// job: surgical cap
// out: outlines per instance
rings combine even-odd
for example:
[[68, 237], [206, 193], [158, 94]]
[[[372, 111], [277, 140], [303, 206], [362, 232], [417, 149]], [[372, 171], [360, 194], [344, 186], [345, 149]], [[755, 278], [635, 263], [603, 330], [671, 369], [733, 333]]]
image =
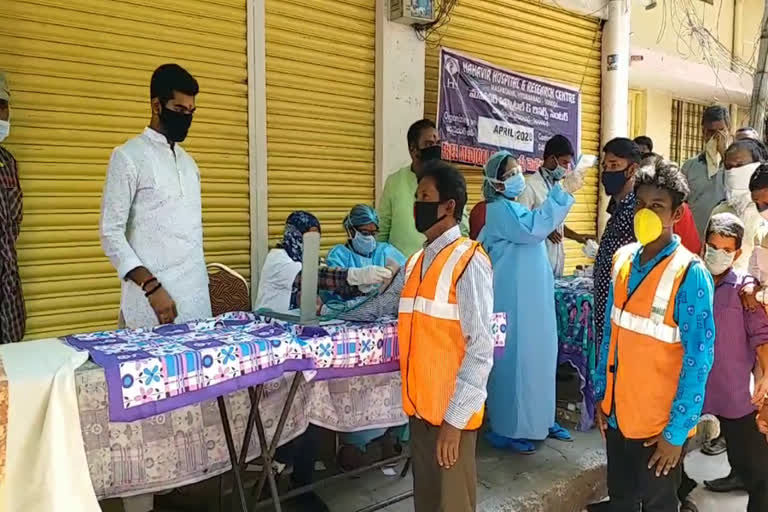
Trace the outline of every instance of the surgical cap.
[[506, 151], [498, 151], [492, 155], [486, 164], [484, 170], [485, 177], [489, 179], [484, 180], [483, 187], [483, 194], [486, 201], [490, 202], [497, 198], [498, 193], [491, 182], [488, 180], [500, 180], [499, 172], [501, 165], [505, 162], [507, 158], [514, 158], [512, 154]]
[[378, 228], [379, 222], [379, 218], [375, 210], [369, 206], [364, 204], [360, 204], [353, 207], [345, 219], [343, 224], [346, 229], [350, 230], [355, 227], [370, 224], [375, 224]]

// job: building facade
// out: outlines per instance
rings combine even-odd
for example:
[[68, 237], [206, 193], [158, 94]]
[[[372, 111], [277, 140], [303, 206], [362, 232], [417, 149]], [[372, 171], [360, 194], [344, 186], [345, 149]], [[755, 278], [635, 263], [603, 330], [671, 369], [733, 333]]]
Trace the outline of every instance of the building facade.
[[[387, 0], [185, 0], [157, 6], [147, 0], [5, 0], [3, 7], [4, 28], [0, 32], [0, 66], [8, 75], [12, 91], [12, 134], [6, 145], [18, 158], [25, 199], [24, 221], [17, 251], [29, 317], [27, 337], [33, 339], [115, 327], [118, 313], [119, 281], [99, 246], [98, 219], [102, 184], [111, 149], [143, 130], [149, 119], [149, 78], [157, 65], [177, 61], [200, 80], [199, 110], [185, 145], [201, 168], [206, 260], [228, 265], [247, 277], [255, 289], [263, 257], [281, 234], [286, 216], [293, 210], [310, 210], [322, 220], [324, 249], [345, 239], [341, 221], [353, 204], [375, 202], [388, 175], [409, 161], [405, 131], [414, 120], [436, 116], [438, 51], [443, 46], [518, 73], [577, 88], [581, 94], [581, 154], [599, 154], [604, 121], [620, 114], [603, 106], [606, 59], [603, 27], [608, 13], [605, 2], [594, 0], [461, 0], [442, 27], [425, 40], [410, 27], [389, 21]], [[661, 154], [687, 154], [700, 144], [684, 135], [694, 128], [672, 124], [674, 119], [696, 117], [695, 105], [718, 101], [746, 107], [750, 80], [729, 69], [702, 85], [702, 77], [682, 88], [680, 80], [693, 80], [694, 72], [671, 73], [667, 66], [672, 58], [712, 71], [707, 55], [683, 57], [674, 53], [680, 37], [657, 37], [667, 5], [648, 10], [639, 4], [632, 7], [630, 87], [627, 135], [652, 135]], [[724, 48], [750, 61], [759, 21], [757, 0], [714, 1], [690, 0]], [[595, 234], [599, 218], [597, 170], [590, 170], [567, 222], [576, 231]], [[470, 206], [480, 199], [481, 168], [463, 167], [470, 187]], [[578, 246], [567, 242], [567, 269], [586, 262]]]

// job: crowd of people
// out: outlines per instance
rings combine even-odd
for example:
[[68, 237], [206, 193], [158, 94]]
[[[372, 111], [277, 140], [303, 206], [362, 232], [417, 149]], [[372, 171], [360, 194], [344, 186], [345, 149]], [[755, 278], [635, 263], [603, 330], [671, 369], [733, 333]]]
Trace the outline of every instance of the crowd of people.
[[[496, 449], [532, 454], [543, 439], [572, 440], [569, 432], [555, 421], [557, 338], [553, 282], [565, 272], [564, 238], [584, 244], [596, 237], [571, 230], [565, 221], [584, 182], [572, 143], [562, 135], [551, 136], [544, 148], [540, 170], [526, 177], [514, 154], [500, 150], [484, 166], [483, 199], [468, 215], [466, 179], [455, 166], [443, 161], [436, 124], [426, 119], [415, 122], [406, 134], [411, 163], [387, 178], [378, 211], [371, 205], [355, 205], [343, 221], [347, 242], [332, 248], [318, 268], [319, 312], [350, 321], [370, 321], [392, 316], [398, 319], [403, 409], [410, 419], [408, 429], [378, 430], [342, 436], [343, 468], [377, 438], [411, 439], [416, 512], [475, 510], [476, 498], [475, 445], [487, 415], [486, 438]], [[704, 413], [718, 417], [723, 435], [703, 447], [708, 454], [727, 452], [733, 473], [705, 484], [714, 491], [747, 490], [750, 512], [768, 511], [768, 424], [755, 418], [768, 389], [768, 151], [752, 129], [732, 130], [726, 108], [707, 107], [701, 120], [705, 149], [681, 167], [654, 153], [651, 138], [608, 140], [601, 153], [601, 184], [609, 198], [607, 225], [599, 241], [594, 267], [595, 328], [600, 342], [595, 384], [598, 403], [597, 425], [606, 439], [610, 501], [590, 506], [594, 510], [665, 512], [688, 506], [693, 483], [685, 474], [682, 462], [687, 444]], [[194, 159], [182, 147], [194, 117], [198, 83], [185, 69], [170, 63], [155, 70], [150, 83], [151, 119], [145, 131], [114, 150], [107, 168], [100, 220], [101, 244], [123, 283], [118, 325], [133, 329], [212, 316], [203, 246], [200, 174]], [[323, 230], [313, 213], [297, 210], [287, 217], [282, 240], [271, 249], [261, 270], [255, 303], [258, 310], [286, 313], [299, 307], [305, 234]], [[21, 219], [21, 196], [14, 157], [0, 146], [0, 240], [12, 249]], [[15, 265], [1, 267], [0, 342], [20, 339], [18, 304], [22, 297]], [[284, 456], [293, 459], [297, 486], [311, 481], [314, 448], [306, 436]], [[506, 348], [494, 361], [492, 313], [506, 314]], [[0, 143], [9, 132], [10, 89], [0, 74]], [[325, 510], [324, 505], [312, 501], [311, 510]]]

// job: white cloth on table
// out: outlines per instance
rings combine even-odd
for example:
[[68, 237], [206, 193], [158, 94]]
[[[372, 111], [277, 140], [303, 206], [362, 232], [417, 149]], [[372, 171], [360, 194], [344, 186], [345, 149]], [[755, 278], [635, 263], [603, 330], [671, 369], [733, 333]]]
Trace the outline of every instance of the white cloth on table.
[[102, 246], [122, 281], [121, 308], [127, 327], [132, 328], [152, 326], [158, 323], [156, 316], [139, 286], [125, 278], [130, 271], [140, 266], [146, 267], [162, 284], [176, 304], [178, 315], [176, 322], [181, 323], [211, 317], [211, 309], [203, 247], [200, 174], [197, 165], [190, 155], [178, 144], [169, 145], [165, 137], [149, 127], [144, 132], [113, 151], [109, 164], [103, 192], [100, 225]]
[[296, 277], [302, 269], [302, 264], [291, 259], [285, 250], [280, 248], [275, 248], [268, 253], [261, 271], [256, 303], [256, 309], [266, 308], [281, 313], [286, 313], [290, 311], [290, 301], [293, 285]]
[[3, 361], [9, 384], [9, 400], [6, 478], [0, 488], [0, 510], [7, 511], [84, 512], [101, 512], [91, 481], [81, 429], [74, 373], [88, 358], [87, 352], [79, 352], [57, 340], [47, 340], [0, 346], [0, 357]]

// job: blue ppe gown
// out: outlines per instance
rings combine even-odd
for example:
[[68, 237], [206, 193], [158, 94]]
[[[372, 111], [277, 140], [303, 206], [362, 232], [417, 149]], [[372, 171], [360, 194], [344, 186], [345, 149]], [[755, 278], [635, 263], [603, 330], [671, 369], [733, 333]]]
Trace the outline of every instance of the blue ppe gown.
[[507, 313], [507, 330], [506, 345], [503, 356], [495, 361], [488, 383], [488, 405], [491, 428], [494, 434], [513, 439], [542, 440], [547, 438], [555, 417], [555, 393], [558, 344], [554, 298], [554, 279], [544, 240], [563, 223], [575, 199], [558, 184], [551, 189], [547, 198], [540, 207], [532, 211], [520, 204], [501, 196], [487, 205], [486, 224], [478, 239], [491, 257], [494, 275], [494, 311]]
[[383, 242], [378, 242], [372, 255], [368, 257], [360, 255], [351, 248], [349, 244], [340, 244], [333, 247], [329, 253], [327, 259], [327, 265], [331, 267], [352, 268], [361, 268], [374, 265], [377, 266], [386, 266], [388, 258], [394, 261], [402, 267], [405, 263], [405, 258], [401, 252], [391, 244]]

